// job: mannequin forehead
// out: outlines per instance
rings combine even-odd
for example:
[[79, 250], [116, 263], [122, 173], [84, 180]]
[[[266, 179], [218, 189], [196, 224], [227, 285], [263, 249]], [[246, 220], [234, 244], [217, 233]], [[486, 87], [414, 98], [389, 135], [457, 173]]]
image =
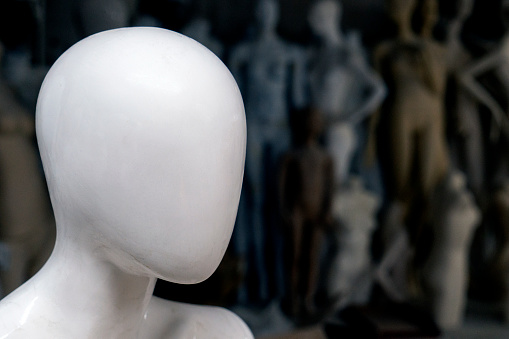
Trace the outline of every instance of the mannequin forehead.
[[223, 109], [230, 101], [221, 100], [231, 91], [237, 91], [235, 82], [220, 60], [204, 47], [192, 40], [173, 32], [155, 28], [116, 29], [97, 34], [76, 44], [55, 63], [43, 85], [38, 104], [38, 125], [41, 145], [47, 146], [45, 136], [50, 134], [58, 136], [59, 130], [54, 129], [65, 121], [66, 130], [81, 130], [96, 122], [116, 132], [123, 129], [128, 133], [130, 127], [172, 120], [174, 125], [168, 127], [178, 130], [196, 120], [207, 119], [218, 121], [231, 118]]

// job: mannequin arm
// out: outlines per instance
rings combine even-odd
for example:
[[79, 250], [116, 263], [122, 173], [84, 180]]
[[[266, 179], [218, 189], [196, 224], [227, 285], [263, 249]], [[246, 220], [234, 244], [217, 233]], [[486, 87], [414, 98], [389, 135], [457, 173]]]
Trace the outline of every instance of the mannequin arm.
[[372, 113], [377, 109], [384, 99], [387, 93], [386, 87], [383, 81], [378, 74], [374, 72], [365, 65], [357, 64], [357, 69], [359, 76], [360, 81], [363, 81], [369, 93], [369, 95], [362, 103], [355, 112], [351, 114], [351, 123], [356, 124], [361, 121], [367, 116]]
[[[375, 164], [377, 149], [377, 137], [376, 135], [381, 112], [379, 107], [371, 116], [369, 122], [368, 138], [365, 149], [364, 154], [364, 161], [367, 166], [371, 166]], [[375, 69], [378, 73], [378, 74], [382, 74], [382, 62], [388, 53], [390, 47], [388, 42], [385, 42], [377, 47], [374, 53], [373, 61]]]
[[[496, 53], [487, 56], [463, 72], [459, 77], [460, 82], [472, 95], [489, 109], [492, 115], [498, 129], [509, 135], [509, 124], [503, 110], [498, 103], [492, 96], [476, 79], [477, 76], [497, 67], [501, 61], [501, 57], [500, 54]], [[496, 131], [492, 127], [491, 134], [491, 138], [498, 135], [493, 133]]]

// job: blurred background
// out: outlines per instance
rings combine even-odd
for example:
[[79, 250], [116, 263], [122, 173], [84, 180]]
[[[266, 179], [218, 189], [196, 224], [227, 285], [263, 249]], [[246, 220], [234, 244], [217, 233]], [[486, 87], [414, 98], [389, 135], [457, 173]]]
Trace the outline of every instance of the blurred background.
[[156, 26], [180, 32], [204, 44], [229, 67], [244, 97], [248, 128], [246, 170], [236, 226], [228, 250], [217, 272], [207, 281], [190, 287], [159, 281], [154, 294], [171, 300], [228, 307], [244, 319], [258, 338], [412, 337], [492, 338], [509, 336], [509, 199], [509, 0], [28, 0], [2, 0], [0, 6], [0, 295], [5, 296], [35, 273], [50, 255], [55, 235], [54, 222], [36, 144], [34, 122], [37, 95], [45, 74], [62, 53], [81, 39], [104, 30], [130, 26]]

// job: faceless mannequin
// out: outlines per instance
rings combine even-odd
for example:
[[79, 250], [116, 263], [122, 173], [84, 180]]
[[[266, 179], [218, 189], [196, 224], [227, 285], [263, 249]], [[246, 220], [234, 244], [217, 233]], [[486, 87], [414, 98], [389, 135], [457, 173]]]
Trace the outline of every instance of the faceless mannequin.
[[[377, 146], [389, 202], [386, 213], [400, 216], [400, 220], [391, 220], [396, 225], [403, 225], [407, 228], [398, 232], [392, 225], [382, 224], [382, 233], [387, 232], [394, 234], [407, 231], [410, 242], [420, 255], [420, 236], [430, 222], [430, 205], [433, 191], [445, 177], [449, 169], [449, 160], [443, 122], [443, 97], [445, 89], [446, 72], [445, 51], [429, 37], [431, 28], [436, 19], [436, 6], [429, 4], [423, 8], [423, 36], [414, 35], [411, 25], [411, 18], [416, 8], [416, 0], [387, 0], [386, 4], [389, 16], [393, 19], [398, 28], [398, 36], [394, 39], [380, 44], [375, 51], [375, 62], [377, 67], [388, 86], [389, 94], [378, 116]], [[408, 258], [402, 255], [410, 250], [402, 240], [406, 238], [400, 234], [395, 238], [389, 235], [382, 237], [390, 242], [385, 244], [385, 256], [396, 258]], [[384, 265], [380, 267], [380, 277], [388, 276], [381, 271]], [[407, 267], [406, 262], [397, 264], [401, 267]], [[391, 262], [382, 258], [382, 263]], [[396, 252], [397, 247], [401, 253]]]
[[[378, 131], [379, 135], [379, 149], [386, 178], [386, 183], [390, 200], [403, 202], [405, 215], [413, 202], [421, 200], [425, 204], [429, 202], [430, 196], [436, 186], [445, 176], [449, 167], [447, 148], [443, 123], [443, 96], [445, 88], [445, 66], [441, 49], [432, 40], [415, 36], [410, 28], [410, 21], [415, 5], [415, 0], [391, 0], [387, 2], [389, 13], [398, 25], [398, 37], [391, 41], [383, 43], [375, 51], [375, 60], [389, 88], [389, 96], [381, 112]], [[417, 173], [418, 177], [411, 178], [412, 173]]]
[[[40, 169], [38, 156], [33, 143], [34, 129], [34, 120], [30, 113], [18, 102], [14, 93], [4, 80], [0, 77], [0, 288], [0, 297], [11, 292], [39, 270], [47, 259], [53, 247], [54, 239], [54, 224], [51, 217], [51, 211], [49, 201]], [[0, 61], [2, 54], [2, 47], [0, 43]]]
[[[505, 111], [500, 104], [481, 83], [477, 80], [479, 76], [492, 72], [502, 86], [501, 91], [507, 99], [509, 92], [509, 0], [501, 0], [501, 13], [503, 21], [506, 27], [506, 32], [499, 46], [492, 52], [474, 62], [462, 73], [461, 80], [463, 85], [469, 90], [471, 94], [490, 110], [492, 117], [492, 128], [491, 132], [492, 140], [506, 142], [509, 131], [509, 120]], [[494, 178], [495, 184], [499, 185], [504, 183], [508, 174], [508, 158], [503, 155], [499, 160]], [[496, 139], [500, 134], [501, 131], [505, 137]]]
[[452, 91], [447, 93], [448, 97], [452, 100], [453, 105], [447, 109], [455, 127], [451, 136], [451, 156], [457, 168], [465, 172], [468, 184], [479, 201], [484, 200], [482, 194], [485, 183], [484, 176], [484, 156], [481, 123], [479, 117], [479, 108], [476, 98], [467, 90], [462, 82], [463, 74], [472, 61], [471, 55], [464, 47], [461, 41], [461, 30], [465, 21], [471, 14], [474, 0], [456, 0], [457, 14], [448, 26], [446, 45], [447, 49], [447, 61]]
[[380, 204], [379, 197], [364, 189], [362, 180], [358, 177], [351, 176], [334, 203], [334, 215], [339, 217], [338, 230], [335, 234], [335, 240], [339, 252], [333, 258], [327, 282], [327, 289], [328, 295], [335, 299], [338, 306], [353, 303], [363, 304], [368, 301], [371, 284], [370, 279], [372, 267], [370, 252], [371, 236], [376, 226], [376, 213]]
[[326, 123], [326, 141], [330, 154], [334, 157], [335, 183], [339, 185], [345, 182], [350, 167], [351, 159], [357, 143], [354, 127], [377, 108], [385, 96], [385, 88], [379, 76], [371, 70], [364, 59], [364, 54], [359, 47], [348, 43], [351, 40], [340, 31], [341, 7], [337, 1], [329, 0], [320, 0], [312, 6], [308, 19], [311, 29], [319, 41], [319, 47], [312, 53], [310, 73], [311, 105], [323, 112]]
[[[278, 238], [277, 234], [271, 233], [277, 229], [268, 223], [264, 215], [264, 204], [268, 194], [266, 188], [274, 186], [275, 178], [269, 178], [266, 174], [275, 172], [279, 158], [290, 147], [291, 135], [288, 118], [290, 107], [302, 108], [304, 98], [304, 79], [305, 53], [300, 49], [286, 43], [277, 36], [276, 28], [279, 16], [278, 2], [271, 0], [260, 0], [255, 13], [257, 33], [254, 39], [240, 44], [233, 49], [230, 59], [230, 68], [238, 82], [245, 99], [248, 128], [246, 163], [246, 182], [252, 195], [243, 197], [239, 213], [239, 220], [235, 238], [237, 250], [243, 255], [254, 257], [254, 262], [248, 264], [248, 269], [256, 273], [259, 278], [255, 299], [267, 300], [269, 296], [269, 276], [276, 276], [276, 285], [281, 284], [284, 278], [282, 263], [278, 262], [280, 256], [276, 254], [276, 273], [267, 274], [264, 255], [271, 238]], [[282, 246], [276, 245], [274, 250], [279, 251]], [[247, 254], [248, 249], [252, 249], [254, 253]], [[277, 243], [281, 240], [271, 239]], [[282, 290], [275, 293], [280, 295]], [[278, 290], [283, 289], [279, 285]], [[248, 206], [247, 201], [251, 202]]]
[[288, 230], [289, 258], [290, 294], [290, 309], [293, 316], [313, 316], [316, 309], [314, 300], [319, 274], [322, 245], [325, 230], [331, 226], [332, 222], [331, 206], [332, 200], [333, 167], [330, 155], [319, 145], [318, 140], [322, 130], [322, 120], [321, 113], [312, 109], [305, 109], [299, 114], [299, 120], [294, 133], [301, 141], [282, 157], [279, 182], [280, 200], [281, 211]]
[[[232, 231], [241, 187], [245, 149], [245, 122], [242, 100], [234, 79], [220, 60], [200, 44], [177, 33], [157, 28], [126, 28], [99, 33], [79, 42], [60, 57], [46, 77], [39, 96], [36, 119], [37, 136], [57, 224], [57, 241], [50, 259], [38, 274], [0, 303], [0, 338], [170, 338], [205, 337], [248, 338], [253, 337], [239, 318], [229, 312], [151, 299], [156, 277], [179, 283], [194, 283], [204, 280], [215, 270], [225, 251]], [[221, 331], [212, 323], [218, 321], [225, 325]]]
[[509, 158], [507, 154], [507, 145], [509, 138], [509, 120], [507, 116], [508, 107], [503, 108], [499, 101], [477, 79], [485, 74], [490, 74], [495, 76], [501, 86], [500, 90], [505, 98], [509, 98], [509, 1], [501, 0], [501, 13], [506, 32], [499, 46], [490, 53], [472, 63], [463, 73], [461, 79], [462, 83], [478, 101], [488, 108], [492, 119], [491, 140], [490, 148], [498, 150], [499, 154], [493, 158], [493, 163], [489, 164], [493, 167], [494, 176], [489, 177], [489, 187], [496, 188], [488, 192], [487, 196], [491, 198], [489, 210], [494, 221], [493, 226], [495, 233], [495, 245], [492, 269], [496, 279], [502, 283], [505, 301], [505, 318], [509, 323], [509, 279], [507, 273], [507, 265], [509, 261], [509, 239], [508, 235], [509, 226], [507, 217], [509, 212], [509, 187], [508, 183], [509, 171]]

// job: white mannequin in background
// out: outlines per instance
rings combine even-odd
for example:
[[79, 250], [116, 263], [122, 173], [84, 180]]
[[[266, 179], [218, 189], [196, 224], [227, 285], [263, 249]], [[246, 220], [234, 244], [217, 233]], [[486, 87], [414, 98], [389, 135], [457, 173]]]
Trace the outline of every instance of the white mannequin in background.
[[448, 26], [446, 43], [448, 71], [453, 85], [453, 92], [446, 94], [454, 99], [452, 107], [448, 107], [448, 114], [452, 116], [455, 128], [451, 140], [451, 157], [456, 167], [465, 173], [468, 184], [477, 199], [483, 199], [484, 187], [486, 185], [484, 172], [485, 160], [483, 140], [483, 132], [480, 121], [478, 99], [467, 90], [462, 82], [463, 73], [472, 62], [472, 57], [461, 41], [461, 33], [464, 23], [471, 14], [475, 0], [456, 0], [457, 13]]
[[352, 175], [342, 188], [333, 206], [334, 215], [341, 216], [338, 229], [334, 234], [334, 241], [338, 248], [338, 252], [333, 257], [327, 281], [327, 294], [335, 300], [336, 306], [345, 305], [349, 303], [362, 304], [368, 301], [370, 295], [372, 263], [370, 253], [371, 237], [376, 225], [376, 213], [380, 205], [380, 199], [372, 193], [364, 189], [361, 179]]
[[50, 259], [38, 274], [0, 302], [0, 338], [32, 338], [252, 338], [250, 331], [240, 319], [227, 310], [181, 304], [152, 298], [156, 277], [180, 283], [194, 283], [204, 280], [213, 273], [224, 254], [233, 228], [241, 187], [245, 149], [245, 122], [242, 100], [234, 79], [218, 58], [200, 44], [177, 33], [157, 28], [126, 28], [99, 33], [78, 43], [60, 57], [47, 75], [39, 96], [36, 119], [37, 136], [57, 224], [57, 241]]
[[448, 329], [460, 326], [465, 312], [468, 283], [468, 259], [470, 247], [475, 228], [479, 225], [480, 217], [480, 212], [475, 203], [472, 195], [467, 189], [464, 175], [459, 172], [453, 172], [446, 180], [444, 187], [440, 187], [436, 193], [433, 228], [434, 233], [432, 249], [423, 271], [423, 278], [426, 289], [426, 300], [430, 300], [430, 308], [437, 324], [443, 329]]
[[[257, 33], [253, 40], [237, 45], [231, 53], [229, 66], [238, 82], [245, 99], [248, 131], [246, 162], [246, 182], [251, 188], [252, 196], [244, 201], [252, 201], [251, 205], [240, 207], [238, 230], [236, 236], [237, 247], [240, 252], [246, 252], [248, 248], [254, 248], [254, 269], [259, 277], [257, 297], [263, 301], [267, 301], [269, 294], [269, 275], [266, 271], [264, 253], [268, 245], [266, 239], [271, 238], [267, 234], [270, 230], [264, 217], [264, 205], [267, 194], [266, 190], [268, 179], [266, 175], [267, 167], [274, 173], [280, 156], [289, 149], [291, 142], [291, 133], [289, 123], [289, 107], [301, 108], [304, 103], [304, 83], [305, 53], [296, 47], [288, 44], [278, 37], [276, 30], [279, 13], [278, 3], [273, 0], [260, 0], [255, 13]], [[284, 276], [282, 268], [276, 268], [277, 282], [282, 283]], [[276, 267], [280, 266], [280, 255], [275, 255]], [[280, 252], [281, 246], [277, 245], [275, 250]]]
[[324, 115], [326, 123], [326, 144], [330, 153], [334, 157], [335, 183], [339, 185], [343, 184], [347, 178], [352, 156], [357, 146], [357, 137], [355, 133], [355, 126], [376, 110], [384, 98], [386, 90], [381, 78], [370, 68], [365, 59], [364, 53], [355, 42], [355, 39], [351, 39], [340, 31], [341, 7], [338, 2], [331, 0], [319, 0], [312, 8], [308, 18], [311, 29], [319, 40], [319, 46], [313, 53], [311, 60], [310, 78], [311, 100], [311, 105], [319, 109]]

